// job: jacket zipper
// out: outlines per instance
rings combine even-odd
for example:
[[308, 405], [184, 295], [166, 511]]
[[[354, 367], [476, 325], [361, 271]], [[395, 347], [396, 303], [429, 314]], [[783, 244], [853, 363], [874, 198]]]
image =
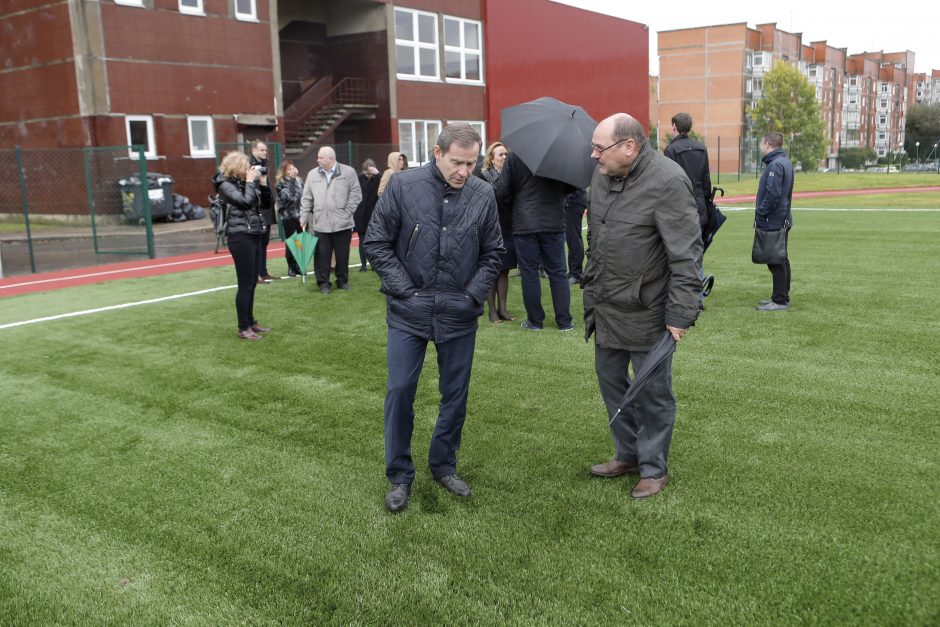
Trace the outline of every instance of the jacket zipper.
[[416, 237], [420, 228], [420, 222], [414, 226], [415, 227], [409, 241], [407, 250], [406, 251], [405, 262], [409, 259], [412, 252]]

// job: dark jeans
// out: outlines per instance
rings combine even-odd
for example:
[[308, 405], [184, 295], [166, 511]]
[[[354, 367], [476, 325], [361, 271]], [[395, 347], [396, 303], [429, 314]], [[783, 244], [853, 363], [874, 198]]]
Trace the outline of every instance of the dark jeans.
[[[771, 300], [778, 304], [788, 304], [791, 279], [791, 268], [788, 260], [781, 264], [768, 264], [767, 266], [772, 276], [772, 293]], [[789, 229], [787, 229], [786, 236], [788, 240]]]
[[570, 286], [567, 280], [565, 265], [565, 232], [556, 233], [514, 234], [514, 238], [521, 279], [524, 304], [530, 324], [542, 328], [545, 318], [545, 314], [541, 301], [541, 285], [539, 269], [544, 269], [549, 279], [556, 325], [563, 329], [572, 323], [572, 316], [570, 312]]
[[[285, 239], [301, 231], [300, 226], [299, 219], [285, 218], [287, 219], [282, 219], [282, 223], [284, 231], [284, 235]], [[302, 273], [298, 263], [290, 249], [290, 248], [285, 245], [285, 255], [289, 270], [291, 270], [296, 273]], [[306, 268], [304, 268], [302, 272], [306, 273]]]
[[357, 232], [358, 236], [358, 246], [357, 246], [359, 254], [362, 269], [367, 267], [367, 257], [365, 253], [365, 250], [362, 244], [364, 240], [366, 235], [366, 230], [361, 233]]
[[270, 225], [260, 237], [260, 241], [258, 253], [257, 272], [257, 276], [267, 276], [269, 273], [266, 265], [267, 253], [267, 249], [270, 239]]
[[585, 207], [566, 208], [566, 231], [565, 236], [568, 249], [568, 276], [580, 280], [582, 273], [585, 254], [582, 233], [582, 224]]
[[259, 275], [258, 266], [261, 236], [242, 233], [237, 233], [227, 236], [228, 248], [233, 258], [237, 277], [237, 289], [235, 301], [239, 330], [246, 330], [256, 321], [253, 315], [253, 309], [254, 295]]
[[[675, 419], [676, 401], [672, 388], [672, 355], [655, 372], [635, 398], [610, 426], [611, 433], [616, 449], [616, 459], [627, 462], [638, 462], [641, 477], [657, 478], [668, 472], [667, 461]], [[608, 414], [608, 420], [616, 414], [619, 405], [627, 390], [627, 368], [632, 360], [634, 371], [640, 370], [649, 352], [628, 351], [595, 346], [595, 367], [602, 395]]]
[[327, 233], [315, 231], [315, 234], [318, 238], [314, 257], [315, 275], [317, 283], [321, 286], [330, 284], [330, 269], [331, 259], [334, 253], [336, 258], [335, 274], [337, 285], [348, 283], [348, 268], [352, 229], [347, 229], [342, 231]]
[[[391, 326], [388, 330], [387, 359], [388, 379], [384, 410], [384, 427], [386, 462], [386, 474], [390, 482], [412, 484], [415, 474], [411, 445], [414, 422], [414, 402], [428, 342], [429, 341]], [[428, 462], [431, 473], [436, 479], [456, 473], [456, 453], [460, 446], [462, 428], [464, 423], [475, 341], [475, 332], [436, 345], [439, 387], [441, 398], [439, 413], [429, 447]]]

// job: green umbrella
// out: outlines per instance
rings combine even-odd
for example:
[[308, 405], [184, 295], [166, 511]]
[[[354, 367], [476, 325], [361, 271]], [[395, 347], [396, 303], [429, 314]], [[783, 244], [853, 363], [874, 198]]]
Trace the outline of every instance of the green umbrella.
[[285, 243], [292, 253], [301, 270], [304, 284], [310, 262], [312, 260], [317, 242], [317, 237], [306, 231], [302, 231], [290, 236], [285, 239]]

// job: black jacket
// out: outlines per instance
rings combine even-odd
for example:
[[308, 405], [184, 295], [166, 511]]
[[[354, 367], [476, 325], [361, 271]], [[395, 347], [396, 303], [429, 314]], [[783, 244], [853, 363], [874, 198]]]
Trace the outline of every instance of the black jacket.
[[221, 173], [217, 173], [213, 178], [213, 184], [220, 197], [226, 201], [226, 234], [246, 233], [260, 235], [266, 232], [268, 223], [264, 219], [258, 207], [259, 186], [256, 182], [248, 183], [239, 179], [223, 177]]
[[682, 133], [673, 139], [664, 151], [664, 155], [679, 164], [685, 172], [691, 182], [698, 212], [700, 226], [706, 225], [708, 221], [708, 215], [705, 197], [711, 193], [712, 187], [707, 149], [702, 143], [689, 138], [686, 133]]
[[303, 189], [303, 181], [298, 177], [292, 178], [285, 178], [278, 182], [276, 188], [278, 203], [278, 212], [282, 220], [299, 220], [300, 212], [300, 201]]
[[793, 167], [782, 148], [778, 148], [765, 155], [762, 159], [767, 166], [761, 177], [756, 199], [755, 227], [762, 230], [778, 230], [782, 228], [792, 226], [791, 204], [794, 180]]
[[534, 175], [531, 171], [515, 153], [510, 152], [507, 158], [496, 186], [496, 194], [501, 205], [511, 209], [512, 232], [517, 235], [540, 233], [564, 232], [566, 228], [564, 206], [565, 195], [577, 188], [558, 181]]
[[354, 216], [354, 230], [361, 235], [365, 233], [371, 219], [372, 213], [378, 200], [378, 191], [381, 175], [374, 175], [368, 178], [364, 173], [360, 172], [358, 177], [359, 183], [362, 193], [362, 199], [355, 211]]
[[433, 161], [426, 166], [401, 172], [391, 178], [373, 213], [363, 244], [370, 262], [381, 279], [381, 291], [387, 295], [387, 325], [426, 339], [442, 342], [474, 332], [490, 287], [498, 274], [504, 249], [497, 216], [496, 202], [491, 185], [471, 175], [462, 189], [450, 188]]
[[[262, 185], [258, 183], [259, 194], [257, 202], [267, 224], [271, 225], [275, 223], [274, 206], [274, 200], [270, 185]], [[268, 169], [268, 159], [259, 160], [253, 154], [249, 153], [249, 166], [261, 165], [268, 170], [267, 177], [266, 177], [269, 182], [274, 180], [274, 173]]]

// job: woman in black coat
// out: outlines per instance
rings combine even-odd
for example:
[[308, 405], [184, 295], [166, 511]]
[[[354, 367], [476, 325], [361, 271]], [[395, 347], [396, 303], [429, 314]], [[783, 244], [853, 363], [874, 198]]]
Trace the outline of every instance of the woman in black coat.
[[367, 268], [367, 259], [362, 243], [365, 237], [371, 216], [378, 199], [378, 191], [380, 180], [379, 172], [373, 160], [367, 158], [362, 165], [362, 169], [358, 177], [362, 193], [362, 199], [354, 214], [354, 228], [359, 237], [359, 244], [358, 248], [361, 262], [360, 272], [365, 272]]
[[[512, 238], [511, 219], [511, 209], [499, 205], [499, 216], [505, 251], [502, 257], [500, 272], [488, 295], [489, 321], [497, 323], [516, 319], [505, 309], [507, 304], [509, 271], [517, 265], [514, 243]], [[482, 178], [488, 182], [495, 188], [508, 155], [508, 149], [500, 142], [495, 142], [488, 147], [482, 166]]]
[[260, 175], [257, 167], [250, 168], [247, 156], [239, 152], [231, 152], [223, 158], [218, 172], [212, 179], [217, 192], [226, 203], [226, 232], [229, 250], [234, 261], [238, 286], [235, 301], [240, 339], [261, 340], [259, 333], [271, 330], [260, 325], [253, 314], [254, 294], [258, 279], [262, 236], [269, 229], [260, 211], [257, 200], [260, 194], [258, 179]]
[[[303, 182], [300, 178], [298, 168], [289, 160], [284, 160], [279, 167], [276, 178], [277, 182], [276, 187], [278, 202], [278, 212], [281, 218], [285, 236], [285, 240], [300, 231], [300, 202], [303, 190]], [[307, 271], [305, 267], [302, 271], [288, 246], [286, 250], [286, 258], [288, 265], [288, 277], [294, 277], [298, 276]]]

